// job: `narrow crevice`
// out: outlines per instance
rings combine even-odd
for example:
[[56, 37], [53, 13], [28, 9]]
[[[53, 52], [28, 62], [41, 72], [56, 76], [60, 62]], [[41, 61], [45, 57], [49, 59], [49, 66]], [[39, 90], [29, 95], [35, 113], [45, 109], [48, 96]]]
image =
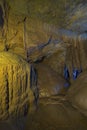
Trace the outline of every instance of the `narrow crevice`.
[[7, 93], [6, 91], [7, 95], [6, 100], [7, 105], [7, 109], [9, 112], [9, 85], [8, 78], [6, 78], [6, 89]]
[[3, 28], [4, 24], [3, 11], [1, 4], [0, 6], [0, 27]]
[[34, 102], [37, 107], [37, 105], [39, 97], [38, 83], [38, 77], [37, 72], [33, 65], [31, 65], [30, 72], [30, 87], [33, 92], [35, 101]]

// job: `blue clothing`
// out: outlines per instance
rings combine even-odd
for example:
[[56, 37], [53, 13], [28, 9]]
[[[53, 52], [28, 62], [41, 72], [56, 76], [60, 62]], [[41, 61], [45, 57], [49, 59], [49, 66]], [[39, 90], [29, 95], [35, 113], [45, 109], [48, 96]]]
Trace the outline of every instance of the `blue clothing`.
[[67, 81], [69, 78], [69, 72], [67, 67], [65, 65], [64, 70], [64, 77]]
[[76, 79], [78, 76], [82, 71], [82, 69], [78, 70], [79, 69], [73, 69], [73, 71], [72, 75], [74, 80], [76, 80]]

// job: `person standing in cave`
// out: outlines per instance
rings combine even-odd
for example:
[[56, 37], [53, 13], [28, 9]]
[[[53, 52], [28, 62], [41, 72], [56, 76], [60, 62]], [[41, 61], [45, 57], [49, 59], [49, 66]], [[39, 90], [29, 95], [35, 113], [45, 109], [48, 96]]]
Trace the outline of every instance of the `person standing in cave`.
[[69, 73], [67, 66], [65, 64], [64, 71], [64, 78], [67, 80], [69, 80], [69, 76], [70, 78]]

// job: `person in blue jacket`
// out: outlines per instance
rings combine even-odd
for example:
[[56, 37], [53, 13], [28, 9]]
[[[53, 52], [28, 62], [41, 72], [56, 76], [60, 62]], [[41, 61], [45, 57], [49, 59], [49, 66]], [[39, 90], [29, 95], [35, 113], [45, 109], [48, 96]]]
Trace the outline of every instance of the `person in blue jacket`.
[[65, 64], [64, 71], [64, 77], [67, 81], [69, 78], [69, 72], [67, 66]]

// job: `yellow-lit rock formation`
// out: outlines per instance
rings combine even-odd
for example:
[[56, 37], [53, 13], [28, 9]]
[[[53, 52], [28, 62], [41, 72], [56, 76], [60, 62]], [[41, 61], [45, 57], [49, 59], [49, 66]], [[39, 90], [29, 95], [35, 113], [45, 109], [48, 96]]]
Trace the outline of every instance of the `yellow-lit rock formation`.
[[30, 105], [33, 99], [33, 97], [32, 93], [30, 89], [30, 67], [28, 63], [21, 58], [21, 57], [9, 52], [1, 52], [0, 55], [0, 120], [6, 119], [9, 118], [14, 118], [26, 115], [28, 111]]

